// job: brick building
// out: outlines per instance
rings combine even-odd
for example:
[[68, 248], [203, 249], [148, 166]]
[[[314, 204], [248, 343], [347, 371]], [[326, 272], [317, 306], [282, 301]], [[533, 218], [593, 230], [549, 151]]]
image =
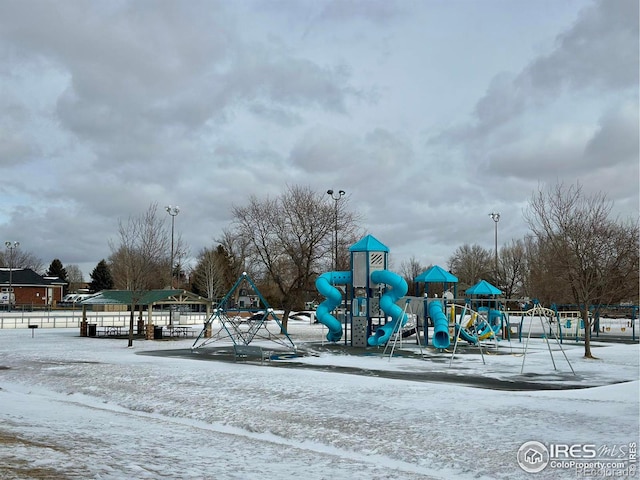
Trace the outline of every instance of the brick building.
[[53, 306], [62, 299], [64, 288], [68, 283], [56, 277], [41, 276], [29, 268], [19, 269], [0, 268], [0, 292], [2, 292], [3, 303], [8, 303], [8, 293], [13, 289], [15, 305], [27, 305], [36, 307], [40, 306]]

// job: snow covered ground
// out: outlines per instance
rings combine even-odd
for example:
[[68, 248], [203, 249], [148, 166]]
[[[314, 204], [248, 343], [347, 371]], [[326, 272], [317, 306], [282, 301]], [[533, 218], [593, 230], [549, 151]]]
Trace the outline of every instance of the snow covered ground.
[[[126, 340], [79, 337], [78, 329], [39, 329], [33, 332], [23, 329], [0, 330], [0, 478], [67, 479], [319, 479], [479, 479], [576, 478], [576, 467], [554, 468], [550, 465], [535, 476], [518, 467], [517, 451], [524, 442], [537, 441], [547, 445], [576, 445], [574, 457], [588, 455], [593, 444], [602, 460], [612, 459], [632, 468], [618, 472], [622, 478], [636, 476], [628, 446], [639, 441], [639, 344], [594, 343], [593, 351], [599, 360], [584, 360], [582, 345], [568, 340], [563, 344], [576, 376], [554, 343], [555, 372], [547, 346], [541, 339], [531, 339], [522, 373], [522, 342], [501, 342], [498, 352], [486, 353], [484, 363], [477, 349], [467, 348], [449, 364], [450, 354], [426, 349], [422, 360], [415, 344], [406, 342], [400, 351], [412, 351], [418, 358], [382, 356], [382, 350], [369, 350], [367, 355], [349, 355], [321, 348], [323, 326], [293, 321], [289, 332], [298, 346], [317, 352], [314, 356], [258, 364], [199, 360], [194, 357], [140, 355], [153, 350], [189, 349], [194, 340], [136, 341], [132, 349], [126, 348]], [[508, 391], [466, 385], [455, 381], [463, 375], [508, 382], [538, 382], [554, 388], [561, 386], [582, 387], [562, 390]], [[341, 366], [365, 370], [365, 375], [342, 374]], [[420, 375], [439, 375], [439, 381], [416, 381]], [[282, 368], [283, 364], [297, 362], [304, 368]], [[416, 378], [402, 378], [404, 373], [416, 374]], [[388, 378], [384, 373], [395, 373], [398, 378]]]

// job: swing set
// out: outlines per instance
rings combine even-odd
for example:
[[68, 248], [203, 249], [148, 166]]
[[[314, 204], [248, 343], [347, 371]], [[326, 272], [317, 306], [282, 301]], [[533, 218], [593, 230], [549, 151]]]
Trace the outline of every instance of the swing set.
[[[541, 327], [543, 332], [549, 331], [563, 355], [573, 374], [576, 375], [576, 374], [562, 346], [562, 344], [552, 325], [555, 319], [556, 313], [555, 311], [541, 306], [537, 300], [534, 300], [534, 307], [526, 313], [531, 317], [523, 354], [523, 360], [520, 373], [522, 374], [524, 370], [524, 367], [534, 318], [539, 318]], [[548, 349], [554, 369], [557, 370], [556, 364], [551, 347], [548, 334], [542, 334]], [[561, 329], [559, 321], [558, 323], [558, 329]]]

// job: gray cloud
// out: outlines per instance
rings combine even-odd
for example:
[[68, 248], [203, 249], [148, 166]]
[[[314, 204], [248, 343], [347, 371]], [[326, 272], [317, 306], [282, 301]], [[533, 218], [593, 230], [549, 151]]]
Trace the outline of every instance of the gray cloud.
[[557, 91], [563, 88], [578, 89], [594, 87], [620, 89], [632, 87], [637, 89], [638, 81], [638, 69], [632, 67], [638, 64], [639, 53], [638, 40], [639, 3], [634, 0], [617, 0], [614, 8], [609, 0], [598, 0], [594, 5], [584, 9], [573, 27], [558, 36], [556, 49], [548, 55], [539, 58], [528, 66], [520, 76], [516, 83], [524, 88], [532, 89], [544, 95]]
[[363, 19], [379, 25], [389, 22], [395, 17], [403, 13], [402, 2], [397, 2], [389, 0], [333, 0], [326, 3], [319, 15], [319, 19], [337, 22], [350, 22], [356, 19]]
[[608, 110], [599, 121], [598, 129], [585, 147], [585, 157], [589, 165], [605, 165], [609, 167], [626, 164], [638, 164], [638, 147], [640, 143], [640, 131], [639, 112], [637, 98], [635, 98]]
[[38, 152], [31, 144], [27, 138], [20, 132], [12, 132], [9, 128], [0, 126], [0, 165], [12, 165], [18, 162], [22, 162], [29, 161]]
[[489, 154], [486, 166], [487, 174], [511, 177], [529, 178], [533, 177], [550, 181], [566, 175], [578, 176], [587, 174], [595, 170], [612, 168], [619, 166], [636, 164], [638, 160], [639, 129], [637, 103], [628, 101], [605, 112], [593, 128], [564, 125], [560, 125], [542, 132], [539, 136], [529, 135], [500, 148]]
[[[86, 4], [60, 2], [48, 4], [33, 19], [29, 7], [16, 8], [5, 20], [5, 37], [20, 48], [25, 58], [46, 55], [70, 75], [69, 85], [57, 103], [57, 112], [62, 123], [79, 138], [93, 143], [101, 160], [124, 162], [147, 157], [158, 157], [156, 150], [167, 148], [165, 142], [157, 143], [159, 129], [169, 144], [189, 130], [202, 128], [206, 122], [232, 115], [234, 109], [247, 103], [265, 120], [283, 124], [283, 116], [272, 113], [288, 111], [288, 121], [299, 119], [302, 108], [318, 108], [344, 113], [346, 96], [356, 93], [348, 87], [344, 68], [319, 65], [309, 60], [274, 51], [265, 44], [246, 43], [239, 30], [232, 29], [234, 16], [214, 2], [199, 3], [202, 9], [180, 8], [173, 2], [154, 3], [153, 10], [136, 3], [109, 12], [107, 22], [102, 11], [87, 8]], [[48, 21], [51, 17], [57, 18], [54, 29]]]
[[527, 111], [555, 101], [559, 95], [582, 90], [602, 88], [617, 90], [633, 89], [637, 94], [638, 76], [638, 3], [634, 0], [621, 0], [616, 3], [616, 8], [611, 8], [611, 2], [599, 0], [582, 11], [574, 25], [568, 30], [558, 35], [552, 52], [534, 59], [518, 74], [501, 73], [494, 78], [485, 94], [477, 103], [474, 112], [474, 124], [459, 126], [446, 134], [454, 142], [464, 139], [482, 139]]
[[[522, 197], [522, 188], [536, 189], [539, 182], [580, 181], [589, 186], [588, 192], [612, 190], [612, 197], [626, 203], [629, 195], [638, 197], [638, 188], [623, 178], [637, 178], [638, 162], [638, 2], [623, 0], [613, 6], [611, 2], [597, 1], [583, 8], [572, 25], [557, 35], [550, 51], [531, 58], [519, 72], [503, 72], [495, 75], [486, 92], [476, 103], [470, 120], [432, 135], [429, 145], [433, 148], [452, 147], [466, 158], [466, 168], [475, 174], [478, 181], [504, 200]], [[517, 181], [520, 191], [508, 187]], [[487, 190], [479, 195], [488, 199]]]
[[[366, 229], [403, 257], [415, 254], [427, 263], [439, 262], [463, 242], [493, 245], [493, 226], [486, 213], [501, 210], [505, 238], [525, 232], [520, 210], [539, 182], [579, 178], [589, 188], [608, 191], [626, 213], [637, 207], [638, 145], [637, 72], [637, 2], [552, 2], [506, 9], [504, 2], [487, 0], [480, 9], [461, 2], [317, 1], [127, 1], [94, 3], [71, 0], [45, 2], [26, 0], [9, 3], [0, 19], [0, 219], [0, 231], [49, 261], [58, 256], [65, 263], [81, 263], [86, 272], [109, 253], [108, 242], [120, 219], [145, 211], [150, 203], [181, 205], [177, 226], [194, 253], [211, 242], [228, 226], [232, 205], [245, 203], [249, 196], [278, 195], [287, 184], [309, 185], [320, 191], [340, 187], [348, 192], [350, 206], [364, 215]], [[483, 15], [483, 23], [497, 34], [473, 26], [470, 13]], [[544, 5], [554, 5], [553, 30]], [[503, 41], [518, 38], [519, 50]], [[528, 35], [519, 38], [524, 20]]]

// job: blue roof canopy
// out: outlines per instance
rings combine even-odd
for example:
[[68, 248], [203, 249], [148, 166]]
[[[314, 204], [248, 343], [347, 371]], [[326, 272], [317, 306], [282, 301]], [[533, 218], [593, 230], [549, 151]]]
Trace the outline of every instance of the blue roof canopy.
[[434, 265], [427, 270], [418, 275], [414, 280], [415, 282], [436, 283], [458, 283], [458, 278], [440, 266]]
[[379, 252], [389, 252], [389, 248], [371, 235], [367, 235], [357, 242], [350, 247], [348, 251], [353, 252], [372, 251]]
[[503, 292], [485, 280], [482, 280], [466, 290], [466, 294], [473, 295], [499, 295], [503, 293]]

